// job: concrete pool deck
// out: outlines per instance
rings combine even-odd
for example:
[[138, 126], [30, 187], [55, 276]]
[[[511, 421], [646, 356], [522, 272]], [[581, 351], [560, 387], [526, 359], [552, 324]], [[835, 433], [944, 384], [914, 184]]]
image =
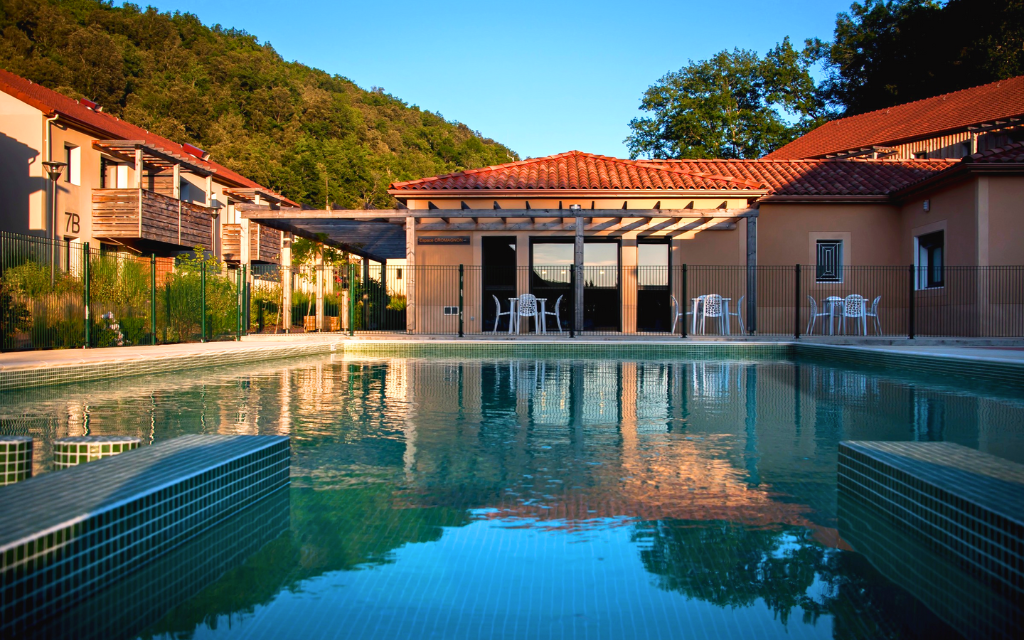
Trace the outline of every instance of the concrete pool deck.
[[492, 346], [501, 348], [558, 346], [595, 346], [690, 348], [699, 349], [796, 346], [811, 354], [819, 349], [856, 356], [860, 359], [902, 360], [906, 357], [934, 362], [938, 359], [959, 365], [1000, 366], [1024, 370], [1024, 340], [964, 339], [923, 339], [913, 340], [831, 338], [787, 339], [666, 338], [659, 336], [586, 336], [570, 339], [566, 336], [519, 337], [515, 338], [480, 336], [457, 338], [446, 336], [368, 336], [282, 334], [276, 335], [249, 336], [238, 342], [222, 342], [1, 353], [0, 358], [0, 391], [48, 385], [169, 372], [206, 367], [345, 351], [349, 348], [424, 345]]

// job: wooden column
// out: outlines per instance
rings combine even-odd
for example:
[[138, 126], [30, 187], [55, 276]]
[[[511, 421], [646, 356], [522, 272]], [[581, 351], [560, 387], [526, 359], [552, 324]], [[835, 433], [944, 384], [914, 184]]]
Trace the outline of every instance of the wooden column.
[[324, 331], [324, 268], [322, 256], [318, 255], [314, 267], [315, 271], [314, 275], [316, 300], [315, 305], [315, 322], [318, 330]]
[[416, 220], [412, 214], [406, 218], [406, 269], [405, 273], [406, 305], [406, 327], [408, 333], [416, 333], [416, 309], [415, 284], [416, 262], [415, 256], [416, 244], [415, 224]]
[[574, 258], [574, 268], [576, 276], [575, 284], [574, 299], [575, 316], [574, 319], [575, 329], [577, 332], [582, 331], [583, 326], [584, 310], [583, 306], [584, 296], [584, 279], [582, 269], [584, 261], [584, 219], [578, 215], [575, 219]]
[[143, 186], [143, 170], [144, 166], [143, 159], [143, 152], [142, 148], [137, 146], [135, 152], [135, 178], [136, 188], [141, 189]]
[[[757, 212], [749, 214], [745, 219], [747, 235], [746, 244], [747, 276], [746, 309], [737, 311], [745, 313], [746, 327], [749, 332], [753, 333], [757, 326]], [[686, 304], [685, 300], [682, 304]]]
[[283, 235], [281, 254], [281, 263], [282, 267], [281, 274], [282, 298], [281, 323], [286, 333], [290, 333], [291, 329], [292, 285], [292, 272], [291, 235], [287, 233]]
[[181, 196], [180, 187], [180, 164], [174, 164], [172, 171], [172, 193], [174, 198], [180, 200]]

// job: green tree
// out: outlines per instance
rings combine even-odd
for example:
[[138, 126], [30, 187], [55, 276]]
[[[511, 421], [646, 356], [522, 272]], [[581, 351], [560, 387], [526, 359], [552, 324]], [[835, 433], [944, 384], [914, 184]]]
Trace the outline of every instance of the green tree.
[[867, 0], [853, 3], [849, 12], [838, 14], [833, 41], [822, 46], [828, 73], [823, 89], [828, 101], [850, 115], [883, 108], [1024, 74], [1024, 0]]
[[796, 51], [787, 37], [762, 58], [756, 52], [738, 49], [720, 52], [708, 60], [690, 63], [677, 72], [668, 73], [645, 92], [640, 107], [653, 115], [634, 119], [630, 122], [631, 134], [626, 140], [631, 157], [712, 158], [756, 158], [786, 143], [822, 122], [825, 116], [810, 70], [817, 56], [818, 46], [810, 41], [803, 51]]

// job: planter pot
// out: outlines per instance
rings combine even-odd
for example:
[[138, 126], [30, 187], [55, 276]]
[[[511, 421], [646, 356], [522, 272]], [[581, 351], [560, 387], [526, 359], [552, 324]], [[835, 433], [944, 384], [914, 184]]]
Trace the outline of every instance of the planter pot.
[[316, 323], [316, 316], [303, 316], [304, 324], [304, 332], [314, 332], [317, 330]]
[[326, 318], [328, 321], [329, 331], [333, 332], [337, 332], [341, 330], [340, 317], [334, 316], [330, 316]]

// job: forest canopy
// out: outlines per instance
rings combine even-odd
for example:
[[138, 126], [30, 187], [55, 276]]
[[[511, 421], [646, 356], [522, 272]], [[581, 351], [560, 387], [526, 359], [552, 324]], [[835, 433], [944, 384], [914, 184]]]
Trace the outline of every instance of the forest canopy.
[[202, 24], [197, 16], [185, 13], [167, 13], [126, 3], [121, 8], [100, 0], [0, 0], [0, 67], [75, 98], [84, 97], [99, 103], [105, 111], [172, 140], [195, 144], [210, 152], [214, 160], [300, 203], [323, 208], [327, 202], [342, 208], [389, 207], [394, 204], [386, 189], [391, 182], [518, 160], [518, 154], [462, 124], [406, 103], [380, 88], [362, 89], [348, 79], [284, 59], [270, 45], [243, 31]]

